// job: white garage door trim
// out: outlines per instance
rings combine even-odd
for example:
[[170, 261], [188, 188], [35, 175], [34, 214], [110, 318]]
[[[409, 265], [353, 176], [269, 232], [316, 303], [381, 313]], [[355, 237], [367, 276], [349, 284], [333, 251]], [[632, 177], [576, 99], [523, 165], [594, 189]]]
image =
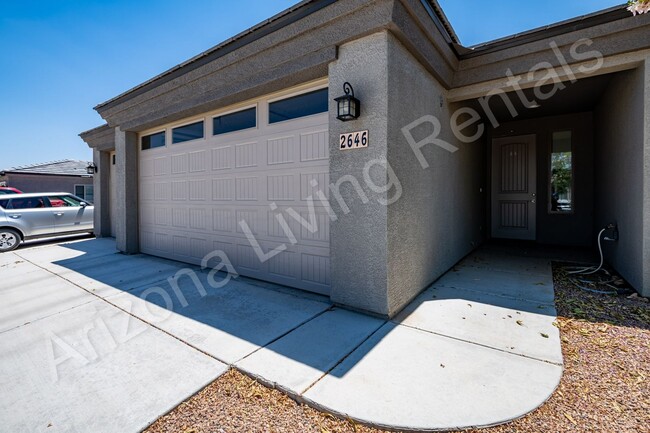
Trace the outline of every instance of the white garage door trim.
[[[329, 293], [330, 258], [329, 219], [326, 209], [316, 196], [311, 182], [315, 179], [326, 196], [329, 179], [328, 112], [269, 124], [268, 102], [327, 87], [325, 81], [250, 101], [216, 112], [165, 126], [165, 146], [140, 151], [140, 243], [142, 252], [185, 262], [198, 264], [205, 255], [214, 250], [224, 250], [240, 274], [251, 277], [325, 294]], [[214, 136], [212, 132], [212, 117], [246, 109], [257, 106], [257, 127]], [[172, 144], [172, 128], [191, 123], [204, 120], [204, 138]], [[279, 247], [286, 249], [266, 261], [261, 261], [239, 223], [245, 220], [265, 254]], [[310, 222], [309, 197], [312, 193], [317, 230], [300, 224], [286, 210], [290, 208]], [[282, 227], [282, 220], [287, 222], [294, 237], [295, 245]], [[163, 131], [159, 128], [140, 135]]]

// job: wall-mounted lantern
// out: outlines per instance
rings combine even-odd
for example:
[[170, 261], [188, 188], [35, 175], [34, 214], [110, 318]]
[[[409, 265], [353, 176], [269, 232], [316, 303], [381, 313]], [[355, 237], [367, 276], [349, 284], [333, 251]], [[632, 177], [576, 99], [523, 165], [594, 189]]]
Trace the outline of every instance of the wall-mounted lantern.
[[359, 117], [360, 111], [360, 101], [354, 97], [354, 92], [352, 86], [346, 81], [343, 86], [345, 94], [346, 95], [335, 98], [337, 105], [337, 119], [344, 121], [354, 120]]
[[97, 173], [97, 166], [92, 162], [90, 162], [86, 168], [87, 172], [87, 174], [92, 175], [96, 173]]

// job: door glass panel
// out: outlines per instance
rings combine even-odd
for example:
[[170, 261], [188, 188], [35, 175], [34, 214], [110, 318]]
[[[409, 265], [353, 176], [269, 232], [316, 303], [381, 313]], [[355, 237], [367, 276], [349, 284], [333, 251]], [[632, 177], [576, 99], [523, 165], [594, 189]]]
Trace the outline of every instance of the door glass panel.
[[203, 120], [192, 124], [177, 127], [172, 129], [172, 143], [175, 144], [193, 140], [203, 138], [204, 128]]
[[213, 118], [213, 135], [215, 135], [227, 133], [255, 127], [256, 125], [256, 107], [220, 116]]
[[328, 110], [328, 89], [324, 88], [285, 99], [269, 103], [269, 124], [325, 112]]
[[551, 162], [550, 172], [549, 203], [549, 213], [571, 213], [574, 209], [573, 172], [572, 149], [572, 131], [559, 131], [553, 133], [552, 137], [551, 152], [550, 158]]
[[[141, 139], [141, 149], [146, 150], [165, 146], [165, 131], [153, 134], [144, 136]], [[115, 164], [115, 155], [113, 155], [113, 164]]]

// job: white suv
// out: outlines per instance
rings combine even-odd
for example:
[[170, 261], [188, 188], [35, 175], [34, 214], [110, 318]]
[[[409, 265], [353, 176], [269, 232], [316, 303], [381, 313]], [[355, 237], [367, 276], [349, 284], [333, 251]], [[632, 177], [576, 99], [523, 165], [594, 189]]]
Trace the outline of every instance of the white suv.
[[23, 194], [10, 194], [0, 196], [0, 252], [10, 251], [16, 248], [23, 240], [67, 234], [93, 232], [93, 206], [80, 198], [68, 193], [27, 193]]

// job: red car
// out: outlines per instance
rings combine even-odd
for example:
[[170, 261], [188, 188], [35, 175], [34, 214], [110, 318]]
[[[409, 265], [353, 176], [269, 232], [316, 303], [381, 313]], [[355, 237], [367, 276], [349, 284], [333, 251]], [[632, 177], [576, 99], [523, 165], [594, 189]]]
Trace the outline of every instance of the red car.
[[7, 194], [19, 194], [23, 192], [13, 187], [12, 187], [0, 187], [0, 195]]
[[[0, 195], [11, 194], [19, 194], [23, 193], [22, 191], [12, 187], [0, 187]], [[51, 199], [50, 203], [52, 207], [60, 207], [65, 205], [65, 203], [61, 200], [55, 199]]]

